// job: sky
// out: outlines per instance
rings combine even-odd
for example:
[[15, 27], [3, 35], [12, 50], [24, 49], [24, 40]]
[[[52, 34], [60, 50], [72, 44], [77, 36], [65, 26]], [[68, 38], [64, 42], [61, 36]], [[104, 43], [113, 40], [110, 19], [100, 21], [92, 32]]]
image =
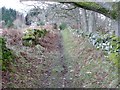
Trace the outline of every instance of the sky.
[[[17, 11], [21, 12], [25, 15], [31, 8], [33, 8], [35, 7], [30, 5], [37, 5], [38, 4], [37, 1], [29, 1], [25, 0], [27, 1], [23, 0], [25, 2], [20, 2], [20, 0], [0, 0], [0, 8], [4, 6], [7, 8], [11, 8], [16, 10]], [[42, 8], [43, 4], [40, 4], [39, 2], [39, 4]], [[54, 3], [52, 2], [47, 2], [50, 3]], [[28, 5], [29, 5], [29, 6], [28, 7]]]
[[23, 2], [25, 3], [21, 3], [20, 0], [0, 0], [0, 8], [4, 6], [7, 8], [11, 8], [23, 13], [24, 13], [32, 8], [34, 6], [28, 6], [25, 4], [32, 4], [34, 2], [28, 1], [26, 2], [28, 3]]

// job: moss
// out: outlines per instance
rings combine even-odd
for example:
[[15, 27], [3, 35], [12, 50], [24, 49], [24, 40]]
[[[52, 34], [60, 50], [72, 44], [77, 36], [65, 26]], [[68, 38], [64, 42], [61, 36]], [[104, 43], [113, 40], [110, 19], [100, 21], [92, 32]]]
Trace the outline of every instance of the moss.
[[85, 6], [91, 8], [91, 7], [95, 7], [97, 9], [101, 9], [102, 7], [98, 4], [94, 2], [77, 2], [78, 6], [79, 5]]
[[[109, 10], [94, 2], [74, 2], [77, 6], [85, 9], [95, 11], [99, 13], [103, 14], [108, 17], [110, 18], [117, 19], [118, 15], [117, 13], [118, 9], [114, 8], [116, 9], [110, 10]], [[114, 5], [115, 7], [119, 5]]]

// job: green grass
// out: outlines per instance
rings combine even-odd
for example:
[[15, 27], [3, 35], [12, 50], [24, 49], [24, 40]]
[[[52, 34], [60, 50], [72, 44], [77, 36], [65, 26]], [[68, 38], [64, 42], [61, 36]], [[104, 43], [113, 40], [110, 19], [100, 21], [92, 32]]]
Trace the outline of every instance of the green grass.
[[[67, 73], [66, 78], [73, 78], [73, 82], [71, 83], [71, 87], [78, 87], [95, 88], [105, 88], [110, 87], [115, 88], [117, 85], [117, 78], [118, 80], [117, 73], [117, 68], [110, 62], [105, 58], [103, 52], [99, 51], [98, 51], [85, 39], [81, 37], [79, 38], [71, 34], [73, 33], [68, 31], [69, 30], [65, 30], [63, 31], [62, 32], [63, 38], [63, 42], [65, 50], [66, 62], [69, 68], [69, 66], [70, 66], [68, 74]], [[77, 40], [80, 40], [79, 43], [77, 43]], [[70, 71], [73, 70], [72, 72]], [[90, 50], [92, 51], [89, 51]]]
[[[17, 50], [18, 56], [20, 55], [20, 57], [18, 60], [18, 64], [17, 64], [19, 67], [15, 76], [16, 77], [12, 76], [12, 77], [16, 83], [9, 84], [9, 86], [17, 88], [21, 87], [30, 88], [36, 87], [38, 88], [42, 87], [57, 88], [62, 87], [63, 79], [64, 77], [66, 83], [65, 87], [74, 88], [83, 88], [81, 87], [90, 88], [96, 88], [101, 87], [99, 88], [106, 87], [115, 88], [117, 84], [117, 78], [118, 80], [117, 73], [117, 68], [114, 67], [111, 62], [106, 60], [106, 58], [104, 58], [103, 54], [101, 51], [97, 51], [86, 39], [81, 37], [79, 38], [73, 35], [72, 36], [72, 32], [70, 32], [66, 29], [62, 31], [61, 30], [62, 37], [62, 41], [63, 47], [64, 49], [62, 54], [64, 55], [64, 62], [68, 69], [67, 73], [63, 75], [61, 75], [61, 71], [63, 71], [63, 63], [61, 63], [61, 57], [60, 59], [61, 54], [59, 50], [55, 51], [47, 52], [39, 54], [38, 52], [42, 49], [38, 47], [37, 51], [34, 46], [34, 51], [31, 53], [27, 51], [32, 50], [30, 47], [23, 47], [19, 50], [20, 49], [16, 47], [15, 50]], [[27, 57], [29, 58], [28, 60], [26, 59], [22, 56], [21, 57], [20, 52], [27, 52]], [[29, 69], [32, 72], [28, 72]], [[49, 75], [46, 75], [46, 71], [47, 73]], [[41, 58], [41, 59], [37, 59], [37, 58]], [[50, 74], [48, 73], [49, 71], [50, 73]]]

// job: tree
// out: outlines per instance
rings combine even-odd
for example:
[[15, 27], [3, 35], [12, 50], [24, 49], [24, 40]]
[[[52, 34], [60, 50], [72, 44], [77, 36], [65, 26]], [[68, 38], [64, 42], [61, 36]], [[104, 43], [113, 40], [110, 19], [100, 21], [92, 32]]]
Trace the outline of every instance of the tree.
[[7, 9], [4, 7], [2, 7], [2, 20], [5, 21], [5, 25], [8, 27], [11, 27], [13, 25], [13, 21], [16, 19], [16, 15], [17, 11], [10, 8], [11, 9]]
[[[105, 16], [110, 18], [116, 20], [116, 21], [118, 25], [118, 29], [116, 31], [115, 29], [115, 34], [118, 36], [120, 36], [120, 2], [113, 3], [111, 6], [113, 8], [107, 8], [103, 5], [104, 3], [102, 4], [103, 3], [91, 2], [60, 2], [63, 3], [70, 3], [78, 7], [88, 10], [94, 11], [99, 13], [105, 15]], [[107, 4], [109, 5], [109, 3], [106, 3]]]
[[82, 10], [83, 15], [82, 13], [83, 21], [83, 30], [87, 32], [88, 30], [88, 21], [87, 14], [85, 9]]
[[89, 26], [89, 31], [90, 33], [95, 32], [96, 28], [96, 21], [95, 16], [95, 12], [91, 11], [89, 13], [89, 19], [88, 24], [89, 22], [88, 28]]
[[71, 4], [76, 5], [74, 6], [80, 7], [84, 9], [94, 11], [102, 14], [106, 16], [107, 17], [114, 19], [117, 19], [118, 15], [118, 11], [117, 6], [118, 8], [118, 3], [112, 4], [114, 5], [111, 5], [116, 7], [112, 8], [112, 10], [107, 8], [102, 5], [98, 4], [100, 3], [94, 2], [71, 2]]
[[120, 13], [119, 15], [120, 11], [120, 2], [104, 2], [106, 3], [102, 2], [76, 2], [72, 1], [74, 2], [69, 2], [69, 0], [66, 1], [68, 2], [62, 2], [59, 0], [58, 1], [59, 3], [66, 4], [70, 4], [76, 6], [74, 7], [78, 7], [82, 8], [86, 10], [90, 10], [101, 14], [105, 15], [105, 16], [110, 18], [116, 20], [116, 22], [117, 22], [119, 27], [118, 30], [115, 31], [117, 36], [120, 36], [120, 18], [119, 20], [120, 16]]

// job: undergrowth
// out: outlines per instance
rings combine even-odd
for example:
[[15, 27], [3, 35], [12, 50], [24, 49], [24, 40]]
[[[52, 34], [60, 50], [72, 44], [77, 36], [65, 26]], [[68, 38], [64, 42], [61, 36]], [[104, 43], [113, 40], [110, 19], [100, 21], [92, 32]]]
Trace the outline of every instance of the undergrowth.
[[11, 63], [14, 63], [15, 55], [14, 55], [12, 50], [8, 49], [6, 46], [6, 40], [2, 37], [0, 37], [0, 48], [1, 46], [0, 55], [0, 64], [2, 64], [2, 69], [3, 71], [10, 70], [12, 69], [10, 67]]
[[23, 45], [28, 46], [37, 45], [40, 37], [41, 38], [42, 38], [49, 32], [45, 29], [41, 30], [37, 29], [28, 29], [27, 32], [25, 32], [24, 36], [22, 38], [23, 41]]
[[75, 87], [93, 88], [104, 88], [113, 87], [117, 87], [117, 82], [118, 78], [117, 73], [117, 68], [113, 66], [113, 65], [108, 59], [104, 57], [104, 52], [100, 50], [98, 50], [92, 45], [91, 45], [87, 39], [82, 37], [78, 37], [77, 34], [72, 35], [73, 32], [67, 29], [63, 31], [62, 32], [64, 42], [66, 58], [67, 58], [66, 62], [69, 68], [69, 72], [67, 77], [71, 77], [69, 78], [75, 81], [73, 82], [72, 82], [70, 87], [74, 86]]

